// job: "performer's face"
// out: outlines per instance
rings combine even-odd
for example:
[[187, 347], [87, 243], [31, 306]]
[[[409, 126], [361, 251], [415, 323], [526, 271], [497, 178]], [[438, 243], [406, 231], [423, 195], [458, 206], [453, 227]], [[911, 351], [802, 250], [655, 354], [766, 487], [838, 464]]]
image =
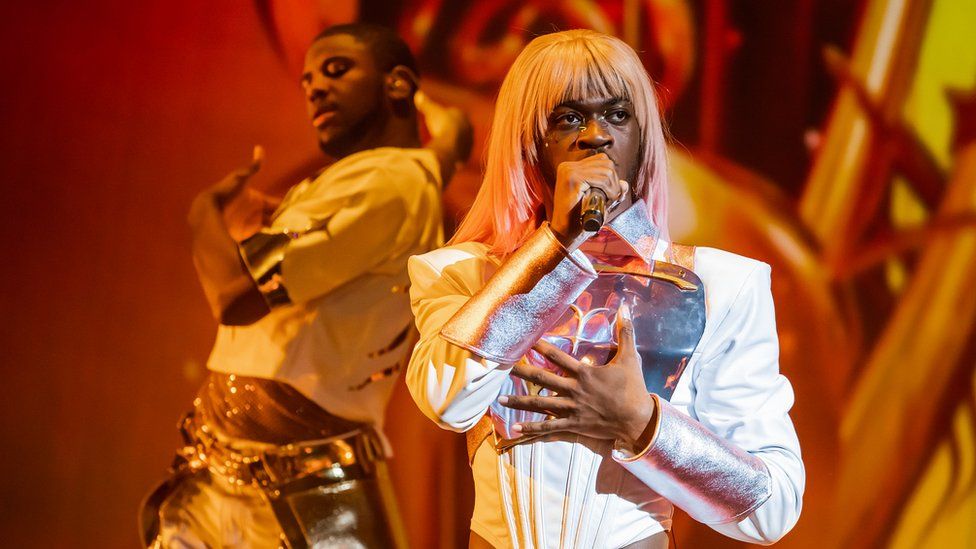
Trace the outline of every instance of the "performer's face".
[[557, 106], [549, 116], [547, 129], [539, 148], [541, 173], [551, 188], [555, 186], [556, 169], [562, 162], [575, 161], [600, 152], [606, 153], [615, 164], [618, 177], [631, 183], [635, 182], [639, 158], [641, 133], [629, 99], [596, 97], [566, 102]]
[[383, 125], [380, 119], [385, 113], [384, 104], [384, 73], [378, 68], [372, 55], [365, 45], [349, 35], [339, 34], [323, 38], [313, 43], [306, 55], [303, 74], [301, 81], [305, 92], [307, 112], [317, 133], [321, 148], [329, 155], [339, 157], [368, 145], [369, 139], [381, 130]]

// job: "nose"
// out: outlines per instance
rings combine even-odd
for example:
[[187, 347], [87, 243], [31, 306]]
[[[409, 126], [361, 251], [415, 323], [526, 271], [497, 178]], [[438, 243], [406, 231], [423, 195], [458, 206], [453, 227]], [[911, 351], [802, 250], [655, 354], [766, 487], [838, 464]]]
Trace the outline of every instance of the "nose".
[[606, 124], [602, 121], [595, 118], [591, 118], [585, 122], [584, 126], [580, 128], [577, 140], [577, 144], [580, 149], [598, 149], [608, 147], [613, 144], [613, 138]]
[[304, 84], [304, 89], [307, 100], [316, 100], [326, 95], [327, 91], [327, 79], [319, 74], [313, 73], [310, 79]]

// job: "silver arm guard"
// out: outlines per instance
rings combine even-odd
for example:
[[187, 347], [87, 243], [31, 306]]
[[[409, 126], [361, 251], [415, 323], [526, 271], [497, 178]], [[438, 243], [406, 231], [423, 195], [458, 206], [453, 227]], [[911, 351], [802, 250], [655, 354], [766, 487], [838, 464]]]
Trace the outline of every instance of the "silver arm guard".
[[287, 291], [283, 284], [281, 274], [281, 267], [285, 252], [291, 241], [299, 235], [295, 233], [282, 231], [273, 233], [261, 231], [240, 243], [238, 249], [243, 262], [269, 307], [273, 308], [292, 303]]
[[754, 511], [770, 497], [772, 490], [770, 474], [762, 460], [725, 441], [688, 416], [678, 411], [665, 400], [653, 395], [658, 404], [657, 430], [648, 447], [635, 456], [618, 447], [613, 452], [614, 459], [648, 486], [686, 512], [697, 521], [707, 524], [722, 524], [738, 521]]
[[556, 238], [548, 224], [544, 224], [515, 252], [498, 269], [481, 290], [469, 299], [444, 326], [440, 333], [443, 338], [484, 358], [503, 364], [511, 364], [518, 360], [529, 350], [597, 275], [582, 252], [569, 253]]

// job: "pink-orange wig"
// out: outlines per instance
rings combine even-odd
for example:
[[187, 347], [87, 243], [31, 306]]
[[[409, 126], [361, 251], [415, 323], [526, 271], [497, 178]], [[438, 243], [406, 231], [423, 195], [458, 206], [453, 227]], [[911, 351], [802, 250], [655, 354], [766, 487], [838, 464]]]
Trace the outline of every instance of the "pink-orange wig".
[[540, 36], [531, 41], [518, 56], [500, 88], [488, 142], [485, 179], [473, 204], [450, 243], [475, 241], [487, 244], [494, 255], [505, 256], [515, 250], [544, 220], [544, 201], [551, 193], [540, 172], [538, 146], [547, 130], [549, 116], [555, 107], [567, 101], [595, 98], [626, 98], [630, 100], [641, 132], [641, 144], [636, 181], [632, 182], [637, 196], [643, 199], [654, 222], [667, 234], [667, 165], [665, 140], [656, 97], [651, 81], [634, 50], [618, 38], [590, 30], [572, 30]]

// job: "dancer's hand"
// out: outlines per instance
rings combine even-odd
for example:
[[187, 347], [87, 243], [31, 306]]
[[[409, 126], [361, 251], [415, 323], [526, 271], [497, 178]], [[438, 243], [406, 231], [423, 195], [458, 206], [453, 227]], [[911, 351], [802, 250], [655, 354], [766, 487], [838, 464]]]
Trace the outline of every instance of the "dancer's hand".
[[613, 162], [604, 152], [575, 161], [567, 161], [560, 163], [556, 169], [556, 180], [554, 192], [551, 227], [563, 243], [572, 251], [588, 236], [584, 233], [579, 221], [579, 210], [578, 206], [586, 191], [593, 187], [603, 190], [607, 194], [608, 204], [623, 198], [629, 190], [629, 185], [626, 181], [619, 179]]
[[265, 155], [264, 149], [260, 145], [256, 145], [253, 150], [252, 162], [249, 165], [233, 171], [220, 181], [205, 191], [204, 192], [217, 201], [218, 206], [222, 207], [229, 201], [237, 197], [244, 189], [249, 180], [259, 171], [264, 161]]
[[248, 165], [233, 171], [220, 181], [198, 195], [196, 207], [204, 205], [218, 208], [227, 231], [234, 240], [240, 242], [251, 236], [264, 227], [270, 224], [270, 220], [280, 201], [248, 186], [248, 182], [260, 169], [265, 158], [264, 149], [259, 145], [254, 147], [252, 162]]
[[419, 89], [414, 96], [414, 102], [418, 112], [422, 114], [426, 128], [431, 138], [426, 147], [435, 151], [441, 164], [442, 176], [445, 185], [449, 182], [454, 172], [465, 162], [469, 159], [473, 145], [473, 127], [466, 113], [458, 108], [441, 104], [435, 101]]
[[554, 396], [505, 396], [498, 398], [501, 404], [510, 408], [536, 412], [555, 416], [545, 421], [514, 424], [513, 431], [527, 435], [544, 435], [561, 432], [569, 432], [600, 439], [616, 439], [636, 450], [645, 447], [654, 431], [650, 427], [656, 411], [655, 401], [646, 391], [641, 369], [641, 359], [636, 348], [633, 325], [627, 305], [622, 305], [617, 316], [618, 351], [613, 359], [606, 365], [589, 365], [581, 362], [541, 339], [533, 348], [566, 373], [564, 377], [541, 368], [520, 363], [513, 367], [514, 375], [555, 392]]

